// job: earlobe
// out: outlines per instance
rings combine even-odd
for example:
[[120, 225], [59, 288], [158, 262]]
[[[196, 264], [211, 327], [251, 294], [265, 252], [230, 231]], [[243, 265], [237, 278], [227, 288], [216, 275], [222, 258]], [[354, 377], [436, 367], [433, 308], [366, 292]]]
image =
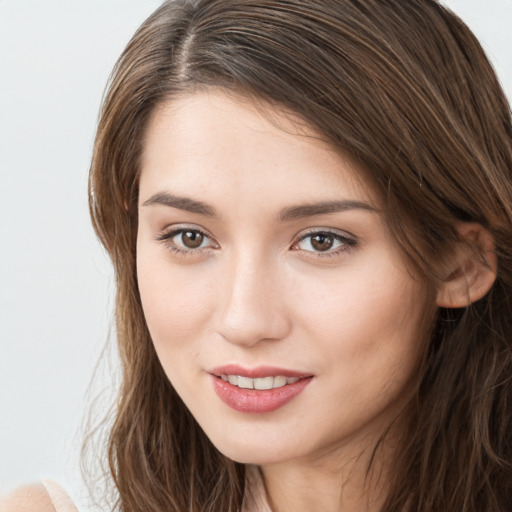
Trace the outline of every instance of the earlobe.
[[449, 266], [445, 279], [441, 283], [437, 292], [437, 306], [447, 308], [459, 308], [468, 306], [486, 295], [493, 285], [496, 278], [497, 268], [494, 239], [490, 232], [478, 223], [462, 223], [457, 225], [460, 241]]

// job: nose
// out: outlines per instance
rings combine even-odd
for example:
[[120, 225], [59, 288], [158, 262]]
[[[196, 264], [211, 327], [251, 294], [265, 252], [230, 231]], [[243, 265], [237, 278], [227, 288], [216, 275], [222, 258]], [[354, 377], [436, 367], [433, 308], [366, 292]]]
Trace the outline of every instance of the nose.
[[253, 258], [240, 257], [230, 265], [230, 269], [226, 272], [227, 278], [221, 285], [221, 302], [218, 309], [219, 314], [218, 333], [225, 339], [231, 343], [247, 347], [251, 347], [263, 341], [275, 341], [286, 337], [291, 330], [291, 322], [285, 306], [285, 293], [279, 269], [271, 263], [262, 261], [258, 262]]

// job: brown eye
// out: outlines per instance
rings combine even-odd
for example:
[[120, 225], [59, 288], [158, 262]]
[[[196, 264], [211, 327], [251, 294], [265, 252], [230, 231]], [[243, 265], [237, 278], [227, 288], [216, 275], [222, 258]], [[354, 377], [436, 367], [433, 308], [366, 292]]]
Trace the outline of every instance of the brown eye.
[[356, 245], [357, 241], [353, 238], [337, 232], [323, 231], [316, 231], [302, 236], [298, 242], [292, 248], [311, 253], [317, 256], [332, 256], [350, 249]]
[[178, 238], [181, 234], [181, 242], [184, 247], [191, 249], [195, 249], [201, 246], [204, 241], [205, 237], [202, 233], [198, 231], [188, 230], [189, 231], [184, 231], [179, 235], [177, 235]]
[[184, 228], [161, 234], [157, 239], [162, 242], [167, 248], [177, 252], [186, 253], [194, 253], [199, 252], [204, 249], [213, 248], [217, 247], [216, 243], [207, 235], [203, 232], [197, 229]]
[[320, 233], [315, 235], [311, 237], [311, 243], [312, 247], [318, 251], [326, 251], [332, 248], [334, 244], [335, 239], [334, 239], [333, 235], [328, 234], [324, 233]]

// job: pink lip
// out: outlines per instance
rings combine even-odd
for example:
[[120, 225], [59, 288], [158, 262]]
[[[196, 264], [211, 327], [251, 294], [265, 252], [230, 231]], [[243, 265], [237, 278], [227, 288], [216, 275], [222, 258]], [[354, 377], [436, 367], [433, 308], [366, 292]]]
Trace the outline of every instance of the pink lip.
[[302, 378], [311, 376], [311, 374], [270, 366], [260, 366], [252, 368], [245, 368], [236, 364], [227, 365], [216, 367], [208, 372], [216, 376], [225, 375], [236, 375], [253, 378], [260, 378], [272, 376], [273, 377], [278, 376]]
[[[237, 365], [227, 365], [216, 368], [211, 371], [213, 387], [216, 393], [223, 402], [236, 411], [248, 413], [267, 413], [277, 410], [298, 396], [312, 380], [313, 375], [274, 367], [259, 367], [251, 369], [243, 368]], [[243, 389], [226, 382], [219, 377], [223, 375], [238, 375], [253, 378], [275, 376], [295, 377], [300, 379], [296, 382], [279, 388], [267, 390]]]

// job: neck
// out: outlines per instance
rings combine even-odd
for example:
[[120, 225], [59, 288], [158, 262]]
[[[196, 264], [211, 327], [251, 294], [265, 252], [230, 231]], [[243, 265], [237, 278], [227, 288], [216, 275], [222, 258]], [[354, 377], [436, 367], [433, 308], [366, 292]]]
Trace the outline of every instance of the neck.
[[353, 446], [341, 447], [318, 456], [299, 459], [262, 466], [262, 471], [268, 500], [273, 512], [316, 512], [320, 509], [324, 512], [377, 512], [381, 510], [387, 496], [390, 471], [396, 445], [387, 438], [375, 448], [373, 443], [365, 451]]

